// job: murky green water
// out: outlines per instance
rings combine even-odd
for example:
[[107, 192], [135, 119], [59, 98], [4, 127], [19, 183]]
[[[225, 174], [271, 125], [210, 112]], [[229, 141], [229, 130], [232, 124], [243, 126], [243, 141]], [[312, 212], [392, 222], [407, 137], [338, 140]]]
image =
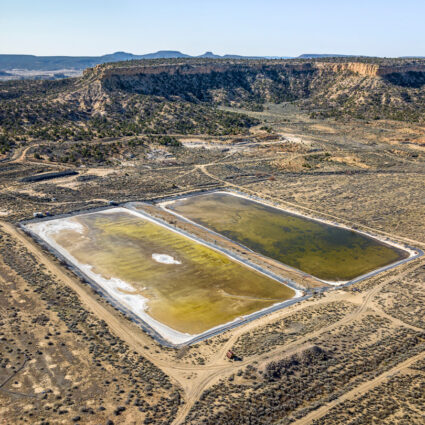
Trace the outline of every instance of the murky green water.
[[295, 293], [292, 289], [216, 251], [144, 218], [120, 209], [104, 213], [83, 214], [66, 220], [83, 225], [84, 232], [65, 229], [52, 235], [56, 242], [70, 253], [79, 263], [91, 266], [94, 272], [106, 279], [115, 278], [130, 284], [132, 288], [126, 295], [139, 294], [148, 299], [147, 306], [149, 315], [160, 322], [178, 331], [195, 334], [293, 297]]
[[353, 231], [337, 227], [291, 214], [281, 210], [240, 197], [223, 193], [211, 193], [179, 200], [169, 205], [168, 208], [233, 240], [257, 252], [327, 281], [347, 281], [378, 268], [392, 263], [409, 255], [405, 252]]

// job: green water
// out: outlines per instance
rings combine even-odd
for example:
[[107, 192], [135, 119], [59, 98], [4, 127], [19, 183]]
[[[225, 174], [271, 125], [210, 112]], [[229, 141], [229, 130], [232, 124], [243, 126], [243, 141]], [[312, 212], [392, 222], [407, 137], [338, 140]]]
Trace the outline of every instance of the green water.
[[[117, 278], [130, 284], [134, 290], [128, 292], [142, 295], [148, 299], [147, 307], [150, 316], [176, 330], [193, 334], [199, 333], [293, 297], [296, 293], [292, 289], [229, 258], [225, 255], [155, 223], [121, 210], [117, 212], [84, 214], [67, 220], [76, 222], [83, 226], [85, 232], [79, 232], [66, 229], [54, 235], [55, 241], [73, 255], [80, 263], [90, 265], [96, 273], [106, 278]], [[173, 264], [161, 263], [152, 258], [156, 253], [169, 256], [177, 263]]]
[[211, 193], [179, 200], [168, 206], [172, 210], [245, 246], [250, 249], [323, 280], [332, 281], [347, 281], [373, 270], [407, 257], [407, 253], [356, 232], [323, 223], [288, 213], [278, 209], [230, 194], [218, 193]]

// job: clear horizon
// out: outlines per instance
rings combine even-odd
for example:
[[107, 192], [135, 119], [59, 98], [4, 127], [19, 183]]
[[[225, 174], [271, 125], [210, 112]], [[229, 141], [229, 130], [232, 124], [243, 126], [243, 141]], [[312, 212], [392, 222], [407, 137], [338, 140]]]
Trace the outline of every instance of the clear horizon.
[[231, 2], [220, 0], [202, 3], [191, 0], [183, 0], [178, 3], [168, 0], [160, 0], [153, 4], [149, 1], [123, 0], [119, 2], [108, 0], [75, 1], [67, 3], [48, 0], [41, 2], [0, 0], [0, 54], [30, 54], [40, 56], [99, 56], [119, 51], [124, 51], [138, 55], [164, 50], [176, 50], [195, 56], [211, 51], [217, 54], [237, 54], [247, 56], [298, 56], [305, 53], [358, 55], [388, 57], [409, 56], [425, 56], [425, 33], [422, 20], [425, 15], [425, 3], [418, 0], [406, 0], [402, 3], [394, 0], [359, 0], [354, 4], [343, 4], [335, 0], [316, 2], [309, 0], [299, 0], [297, 4], [284, 0], [243, 1], [235, 0]]

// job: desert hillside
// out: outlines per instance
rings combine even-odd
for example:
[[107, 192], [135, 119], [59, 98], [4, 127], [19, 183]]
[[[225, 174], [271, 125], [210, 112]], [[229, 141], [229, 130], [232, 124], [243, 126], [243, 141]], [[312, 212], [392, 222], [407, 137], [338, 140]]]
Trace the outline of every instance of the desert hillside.
[[335, 61], [313, 60], [231, 61], [174, 60], [173, 63], [160, 61], [146, 64], [146, 61], [102, 65], [86, 70], [83, 78], [92, 84], [99, 83], [104, 90], [160, 96], [171, 98], [175, 96], [190, 101], [206, 101], [220, 104], [243, 103], [259, 109], [264, 102], [276, 102], [297, 101], [312, 110], [319, 110], [321, 114], [334, 116], [347, 115], [369, 118], [386, 118], [406, 120], [420, 120], [419, 112], [424, 108], [425, 61], [417, 60], [380, 60], [375, 62], [360, 58], [357, 60]]
[[14, 81], [0, 84], [0, 130], [5, 144], [22, 140], [76, 140], [149, 134], [177, 133], [223, 135], [244, 133], [258, 122], [244, 115], [221, 111], [217, 107], [240, 107], [253, 111], [263, 111], [265, 103], [294, 103], [315, 118], [355, 119], [386, 119], [421, 123], [424, 119], [425, 105], [425, 60], [352, 58], [288, 60], [180, 59], [139, 60], [104, 64], [86, 70], [81, 78], [52, 81]]

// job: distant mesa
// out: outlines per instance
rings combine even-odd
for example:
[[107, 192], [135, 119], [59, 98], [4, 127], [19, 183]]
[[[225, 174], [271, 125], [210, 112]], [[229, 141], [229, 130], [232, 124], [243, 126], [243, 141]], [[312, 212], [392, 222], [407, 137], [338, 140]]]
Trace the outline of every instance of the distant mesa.
[[219, 58], [222, 56], [217, 55], [210, 51], [208, 51], [203, 54], [197, 57], [202, 58]]
[[311, 53], [313, 54], [303, 54], [297, 57], [300, 59], [306, 59], [323, 58], [342, 57], [354, 57], [355, 55], [336, 54], [317, 54]]
[[134, 56], [134, 59], [163, 59], [182, 58], [188, 58], [192, 56], [177, 51], [161, 50], [161, 51], [156, 52], [143, 55]]
[[260, 59], [263, 57], [255, 56], [251, 56], [227, 55], [221, 56], [209, 51], [199, 56], [191, 56], [180, 51], [168, 50], [161, 50], [156, 52], [139, 55], [121, 51], [100, 56], [40, 56], [12, 54], [0, 54], [0, 71], [5, 72], [9, 71], [16, 72], [17, 70], [38, 71], [53, 71], [76, 70], [83, 71], [84, 69], [105, 63], [134, 60], [151, 59], [199, 58], [206, 58], [215, 59], [222, 58], [229, 59], [233, 58], [238, 59]]
[[64, 69], [76, 69], [80, 70], [100, 64], [104, 63], [140, 59], [152, 59], [159, 58], [161, 59], [191, 57], [178, 51], [159, 51], [154, 53], [150, 53], [143, 55], [135, 55], [131, 53], [123, 52], [117, 52], [101, 56], [42, 56], [11, 54], [0, 54], [0, 70], [4, 71], [21, 69], [32, 70], [52, 71]]

